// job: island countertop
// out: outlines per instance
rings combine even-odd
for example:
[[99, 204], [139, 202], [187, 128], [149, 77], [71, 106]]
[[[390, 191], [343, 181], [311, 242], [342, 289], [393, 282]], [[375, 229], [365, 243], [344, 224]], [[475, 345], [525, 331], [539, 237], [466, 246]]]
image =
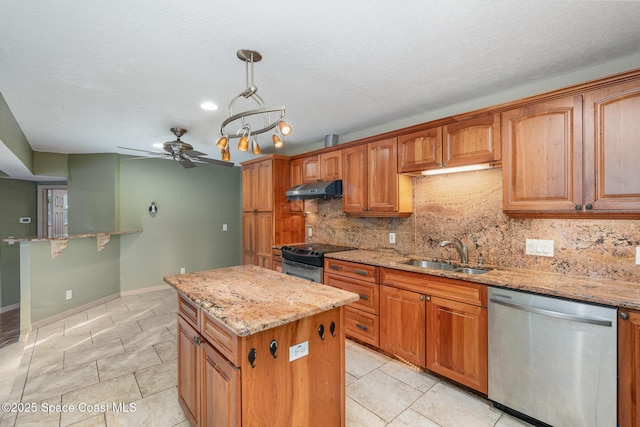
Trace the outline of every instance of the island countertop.
[[245, 336], [286, 324], [293, 321], [317, 314], [359, 300], [358, 294], [293, 277], [271, 270], [251, 265], [238, 266], [169, 276], [164, 277], [164, 281], [188, 298], [210, 315], [223, 323], [238, 336]]

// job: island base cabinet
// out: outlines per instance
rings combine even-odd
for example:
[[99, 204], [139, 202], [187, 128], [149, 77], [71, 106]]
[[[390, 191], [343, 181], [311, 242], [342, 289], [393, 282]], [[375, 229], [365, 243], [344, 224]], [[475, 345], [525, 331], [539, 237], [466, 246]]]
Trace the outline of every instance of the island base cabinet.
[[178, 388], [179, 402], [189, 421], [194, 425], [199, 425], [200, 423], [201, 368], [201, 362], [202, 358], [200, 345], [201, 337], [197, 330], [192, 327], [183, 317], [178, 316], [177, 334], [178, 368]]
[[487, 339], [487, 308], [435, 297], [431, 297], [427, 304], [427, 369], [486, 394], [488, 390]]
[[240, 391], [241, 379], [240, 370], [225, 358], [208, 343], [204, 341], [203, 346], [202, 405], [202, 425], [214, 427], [228, 427], [241, 425], [241, 412]]

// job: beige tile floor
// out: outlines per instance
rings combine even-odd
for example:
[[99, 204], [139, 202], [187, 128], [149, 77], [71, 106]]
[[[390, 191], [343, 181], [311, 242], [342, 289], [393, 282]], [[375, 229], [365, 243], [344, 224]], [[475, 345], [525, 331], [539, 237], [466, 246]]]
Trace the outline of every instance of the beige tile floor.
[[[168, 289], [144, 294], [122, 297], [39, 329], [31, 333], [27, 341], [0, 349], [0, 396], [2, 402], [27, 403], [22, 412], [0, 412], [0, 427], [11, 426], [189, 426], [177, 401], [176, 352], [176, 298], [174, 290]], [[488, 426], [505, 427], [526, 425], [492, 407], [489, 402], [436, 377], [375, 352], [348, 340], [346, 358], [346, 423], [347, 427], [404, 426]]]

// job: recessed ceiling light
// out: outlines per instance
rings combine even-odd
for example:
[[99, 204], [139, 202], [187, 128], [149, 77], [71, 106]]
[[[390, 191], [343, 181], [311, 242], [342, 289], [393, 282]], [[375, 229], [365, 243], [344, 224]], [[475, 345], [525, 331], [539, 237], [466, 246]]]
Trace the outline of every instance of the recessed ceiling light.
[[218, 106], [214, 103], [210, 101], [206, 101], [200, 104], [200, 105], [202, 109], [210, 111], [214, 111], [218, 109]]

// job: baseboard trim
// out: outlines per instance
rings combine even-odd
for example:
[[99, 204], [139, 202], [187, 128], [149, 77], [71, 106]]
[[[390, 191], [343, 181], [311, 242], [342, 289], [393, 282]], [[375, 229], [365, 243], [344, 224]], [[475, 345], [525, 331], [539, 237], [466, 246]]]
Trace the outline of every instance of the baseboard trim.
[[17, 309], [19, 309], [20, 305], [21, 304], [17, 303], [15, 304], [3, 307], [0, 307], [0, 314]]
[[106, 303], [120, 297], [119, 292], [114, 294], [110, 295], [73, 308], [38, 321], [31, 324], [31, 330], [34, 330], [63, 319], [67, 317], [72, 316], [81, 312], [95, 307]]
[[120, 292], [120, 296], [126, 296], [142, 294], [144, 293], [165, 290], [169, 289], [173, 289], [171, 286], [167, 285], [159, 285], [157, 286], [149, 287], [130, 290]]

